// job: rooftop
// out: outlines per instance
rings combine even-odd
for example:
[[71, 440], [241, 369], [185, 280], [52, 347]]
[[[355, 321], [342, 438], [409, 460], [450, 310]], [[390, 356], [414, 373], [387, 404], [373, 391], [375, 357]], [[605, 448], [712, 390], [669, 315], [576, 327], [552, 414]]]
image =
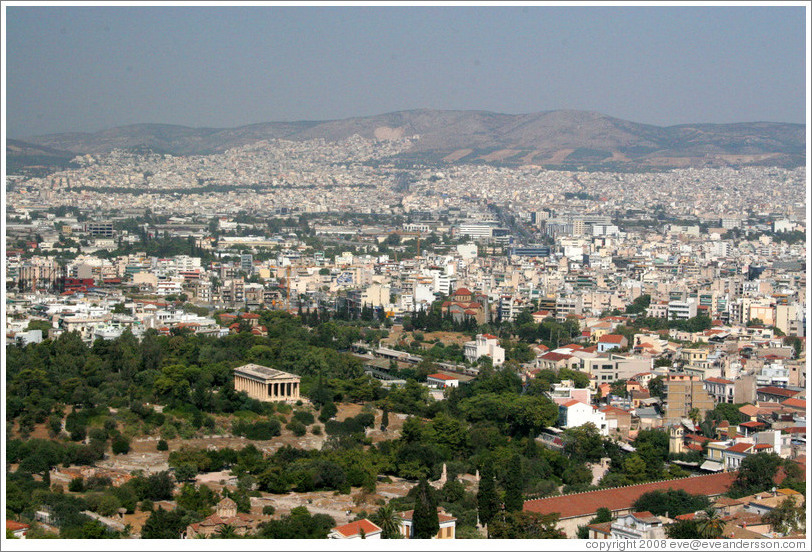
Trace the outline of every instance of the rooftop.
[[246, 375], [252, 377], [267, 380], [286, 378], [299, 378], [299, 376], [256, 364], [248, 364], [235, 368], [234, 367], [234, 372]]
[[601, 507], [609, 506], [612, 510], [619, 510], [630, 509], [633, 504], [642, 494], [657, 490], [664, 491], [668, 489], [683, 490], [691, 494], [700, 494], [708, 496], [713, 496], [721, 494], [727, 491], [736, 477], [736, 472], [725, 472], [714, 474], [690, 477], [614, 488], [525, 501], [523, 510], [546, 514], [559, 512], [561, 519], [591, 515]]

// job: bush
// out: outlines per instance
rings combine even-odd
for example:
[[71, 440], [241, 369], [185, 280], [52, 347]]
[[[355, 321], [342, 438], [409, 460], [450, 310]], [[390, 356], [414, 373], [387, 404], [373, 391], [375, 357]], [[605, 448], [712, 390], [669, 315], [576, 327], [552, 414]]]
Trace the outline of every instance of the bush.
[[267, 505], [263, 507], [262, 512], [263, 515], [273, 515], [275, 512], [275, 507], [271, 505]]
[[112, 481], [110, 477], [102, 476], [91, 476], [84, 485], [86, 490], [95, 490], [105, 488], [112, 486]]
[[89, 436], [91, 440], [102, 441], [106, 441], [109, 437], [108, 433], [106, 430], [98, 428], [93, 428], [88, 432], [88, 436]]
[[100, 499], [96, 512], [104, 516], [110, 516], [116, 514], [118, 509], [121, 505], [120, 501], [116, 497], [111, 494], [106, 494]]
[[72, 492], [84, 492], [84, 481], [82, 477], [80, 477], [71, 480], [68, 486], [68, 490]]
[[232, 428], [233, 434], [244, 436], [252, 440], [268, 440], [281, 434], [281, 423], [274, 418], [270, 418], [266, 421], [258, 421], [253, 423], [249, 423], [241, 421], [234, 422]]
[[292, 420], [291, 422], [287, 424], [286, 428], [294, 433], [298, 437], [304, 436], [306, 433], [306, 426], [302, 423], [296, 420]]
[[112, 444], [112, 452], [117, 455], [120, 454], [127, 454], [130, 449], [130, 444], [128, 439], [121, 435], [119, 435], [113, 439]]
[[156, 447], [158, 451], [166, 451], [169, 449], [167, 441], [163, 439], [160, 439], [157, 444], [157, 447]]
[[293, 415], [294, 420], [298, 421], [306, 426], [308, 426], [314, 423], [315, 419], [314, 415], [310, 412], [304, 411], [296, 411]]
[[332, 402], [328, 402], [323, 405], [320, 412], [319, 416], [319, 420], [324, 423], [334, 417], [337, 413], [337, 409], [336, 405]]
[[311, 433], [314, 435], [322, 435], [322, 427], [319, 425], [315, 425], [311, 427]]
[[154, 508], [154, 504], [151, 500], [147, 499], [141, 501], [140, 506], [140, 510], [144, 512], [152, 512]]
[[83, 425], [82, 427], [78, 427], [71, 430], [70, 435], [70, 439], [73, 441], [81, 441], [85, 439], [86, 435], [86, 429]]

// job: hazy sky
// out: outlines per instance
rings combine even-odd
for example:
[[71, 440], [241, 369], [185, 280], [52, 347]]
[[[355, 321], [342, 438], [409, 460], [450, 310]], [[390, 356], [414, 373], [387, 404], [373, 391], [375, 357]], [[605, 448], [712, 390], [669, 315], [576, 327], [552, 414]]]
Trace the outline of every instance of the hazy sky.
[[255, 122], [335, 119], [412, 109], [472, 109], [517, 113], [564, 109], [592, 110], [632, 121], [662, 125], [703, 122], [805, 122], [805, 12], [803, 7], [329, 7], [10, 7], [6, 9], [7, 97], [6, 125], [9, 138], [68, 131], [92, 131], [133, 123], [167, 123], [194, 126], [231, 127]]

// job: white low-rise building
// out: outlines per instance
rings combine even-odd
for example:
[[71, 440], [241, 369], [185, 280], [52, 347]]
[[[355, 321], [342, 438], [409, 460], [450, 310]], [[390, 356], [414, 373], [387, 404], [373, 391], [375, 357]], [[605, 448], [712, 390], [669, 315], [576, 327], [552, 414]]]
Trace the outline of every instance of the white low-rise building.
[[605, 414], [593, 406], [574, 399], [559, 405], [559, 426], [565, 429], [576, 427], [591, 423], [597, 428], [601, 435], [607, 436], [609, 432], [609, 426], [606, 420]]
[[467, 361], [474, 363], [482, 356], [487, 356], [491, 358], [494, 366], [498, 366], [504, 363], [505, 359], [505, 350], [499, 346], [499, 341], [497, 337], [489, 334], [478, 334], [475, 341], [466, 342], [464, 345], [464, 355]]

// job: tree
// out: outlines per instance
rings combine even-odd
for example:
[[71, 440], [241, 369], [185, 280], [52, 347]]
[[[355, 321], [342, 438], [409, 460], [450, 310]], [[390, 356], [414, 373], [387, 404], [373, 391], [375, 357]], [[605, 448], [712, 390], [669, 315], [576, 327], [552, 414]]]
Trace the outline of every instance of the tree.
[[700, 514], [697, 518], [697, 529], [702, 537], [706, 539], [715, 539], [721, 537], [725, 528], [725, 522], [715, 508], [709, 507]]
[[486, 461], [482, 468], [477, 496], [477, 501], [479, 521], [482, 525], [488, 525], [496, 514], [499, 508], [499, 503], [494, 476], [492, 464], [490, 461]]
[[117, 455], [120, 454], [127, 454], [130, 449], [130, 444], [128, 439], [122, 435], [119, 434], [113, 439], [112, 444], [112, 452]]
[[413, 538], [424, 539], [430, 539], [436, 536], [440, 528], [436, 500], [434, 496], [434, 492], [428, 484], [427, 480], [424, 478], [419, 481], [417, 491], [412, 523]]
[[523, 480], [521, 461], [521, 456], [515, 453], [509, 462], [504, 484], [505, 492], [504, 504], [506, 511], [511, 512], [522, 510], [524, 502], [523, 493]]
[[557, 528], [559, 515], [557, 513], [551, 514], [541, 514], [536, 512], [522, 511], [508, 512], [496, 517], [488, 527], [489, 538], [510, 539], [562, 539], [567, 537]]
[[729, 494], [735, 498], [769, 490], [774, 486], [774, 479], [777, 473], [778, 468], [781, 463], [781, 459], [776, 453], [759, 453], [746, 456], [741, 462], [737, 476], [732, 485]]
[[699, 539], [703, 538], [700, 534], [698, 528], [698, 522], [694, 520], [681, 520], [665, 526], [665, 532], [668, 539]]
[[141, 533], [142, 538], [147, 539], [178, 539], [186, 526], [183, 519], [182, 514], [179, 510], [175, 510], [168, 512], [159, 507], [158, 509], [153, 511], [143, 526]]
[[399, 521], [396, 514], [394, 505], [392, 503], [388, 503], [381, 507], [370, 517], [371, 521], [378, 525], [382, 530], [381, 539], [391, 539], [396, 538], [400, 535], [399, 530]]
[[388, 408], [384, 407], [382, 415], [381, 425], [380, 427], [381, 431], [386, 431], [388, 427], [389, 423], [389, 412]]
[[[589, 531], [588, 526], [595, 524], [609, 522], [613, 519], [611, 511], [605, 507], [601, 507], [596, 511], [596, 515], [585, 525], [579, 525], [577, 531], [577, 537], [580, 539], [589, 539]], [[642, 510], [634, 510], [638, 512]]]
[[[657, 397], [661, 399], [661, 400], [665, 400], [666, 394], [665, 384], [663, 380], [662, 376], [656, 376], [649, 381], [648, 388], [651, 397]], [[670, 366], [671, 362], [669, 359], [666, 364]]]
[[219, 528], [218, 528], [215, 534], [217, 539], [231, 539], [238, 538], [235, 528], [231, 524], [226, 524]]
[[692, 513], [709, 507], [710, 505], [708, 498], [702, 495], [692, 495], [683, 490], [669, 489], [665, 491], [651, 491], [640, 496], [634, 503], [632, 507], [632, 511], [650, 511], [653, 515], [662, 516], [667, 515], [672, 518], [683, 514]]
[[794, 497], [788, 497], [762, 517], [769, 523], [775, 532], [786, 534], [796, 531], [804, 525], [805, 517], [805, 507], [797, 505]]
[[192, 463], [182, 463], [175, 468], [175, 477], [178, 482], [187, 481], [194, 479], [198, 473], [198, 469], [196, 465]]

